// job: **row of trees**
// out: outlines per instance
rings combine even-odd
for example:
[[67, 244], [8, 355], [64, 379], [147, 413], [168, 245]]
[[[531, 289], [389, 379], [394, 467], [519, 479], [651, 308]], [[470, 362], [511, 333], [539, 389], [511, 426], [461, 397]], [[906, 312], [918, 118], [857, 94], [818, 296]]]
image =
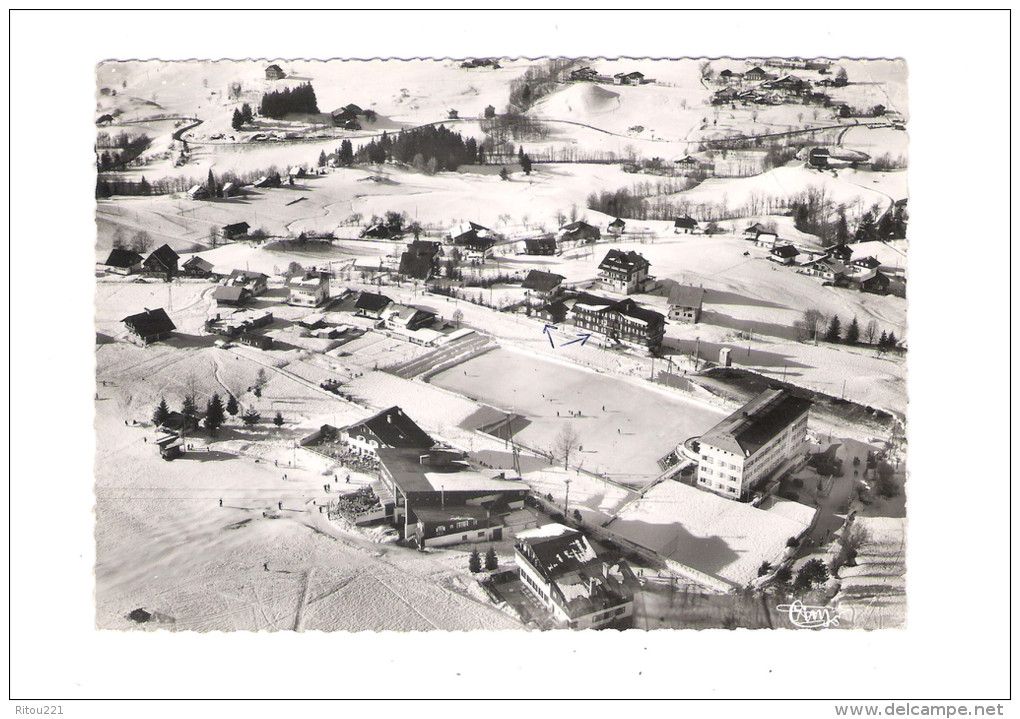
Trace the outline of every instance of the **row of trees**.
[[388, 161], [421, 166], [425, 169], [431, 164], [435, 171], [454, 170], [461, 165], [478, 163], [480, 158], [479, 145], [474, 138], [464, 138], [460, 133], [439, 125], [422, 127], [402, 131], [394, 135], [387, 133], [359, 148], [353, 155], [353, 162], [382, 164]]
[[800, 341], [808, 341], [821, 339], [826, 342], [835, 343], [875, 345], [881, 349], [894, 349], [898, 341], [893, 331], [882, 330], [879, 334], [878, 323], [872, 318], [862, 330], [856, 317], [844, 329], [838, 315], [834, 315], [826, 322], [824, 315], [818, 310], [810, 309], [804, 312], [803, 318], [795, 323]]
[[124, 141], [125, 135], [118, 136], [118, 142], [122, 143], [115, 146], [116, 151], [112, 153], [107, 149], [99, 153], [97, 144], [97, 165], [99, 173], [109, 171], [125, 166], [140, 156], [151, 145], [152, 139], [144, 134], [131, 137]]
[[[104, 198], [116, 195], [127, 196], [153, 196], [171, 194], [185, 191], [196, 184], [204, 184], [208, 190], [209, 174], [204, 183], [192, 177], [164, 177], [150, 182], [143, 176], [137, 181], [117, 177], [101, 176], [97, 178], [96, 198]], [[276, 185], [282, 184], [280, 168], [274, 166], [267, 168], [235, 172], [227, 172], [216, 178], [219, 189], [229, 181], [238, 186], [247, 185], [262, 177], [279, 180]]]
[[311, 83], [305, 83], [293, 88], [285, 88], [281, 90], [273, 91], [264, 94], [261, 101], [259, 112], [261, 116], [277, 119], [281, 119], [289, 113], [298, 113], [319, 114], [317, 100]]
[[[477, 548], [473, 548], [468, 561], [468, 568], [471, 573], [477, 573], [482, 571], [482, 558]], [[499, 564], [498, 556], [495, 551], [494, 547], [490, 547], [484, 556], [484, 569], [488, 571], [497, 569]]]
[[[227, 416], [235, 417], [239, 415], [243, 424], [250, 429], [261, 421], [261, 414], [253, 407], [249, 407], [242, 412], [239, 404], [233, 395], [228, 395], [228, 400], [225, 405], [217, 392], [207, 402], [202, 424], [211, 434], [215, 435], [218, 429], [225, 423]], [[195, 397], [190, 394], [184, 397], [180, 411], [187, 423], [197, 423], [200, 415]], [[171, 411], [164, 396], [156, 407], [152, 416], [153, 425], [160, 426], [165, 425], [171, 417]], [[277, 411], [272, 421], [278, 427], [282, 426], [285, 421], [281, 413]]]
[[576, 61], [561, 58], [550, 59], [528, 68], [522, 77], [516, 79], [511, 82], [509, 97], [509, 104], [511, 108], [524, 112], [545, 95], [558, 88], [558, 80]]
[[119, 227], [114, 232], [112, 243], [112, 248], [127, 250], [140, 254], [144, 254], [151, 249], [154, 243], [151, 237], [147, 231], [139, 230], [129, 237], [123, 228]]

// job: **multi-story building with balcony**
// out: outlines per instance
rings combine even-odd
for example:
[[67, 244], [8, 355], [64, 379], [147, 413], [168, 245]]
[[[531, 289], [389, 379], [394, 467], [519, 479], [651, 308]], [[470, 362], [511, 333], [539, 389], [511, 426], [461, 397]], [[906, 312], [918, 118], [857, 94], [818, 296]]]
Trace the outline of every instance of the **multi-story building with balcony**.
[[770, 475], [801, 450], [806, 439], [806, 431], [811, 402], [781, 389], [770, 389], [763, 392], [713, 427], [699, 438], [699, 460], [697, 485], [701, 488], [736, 500], [747, 499], [751, 488]]

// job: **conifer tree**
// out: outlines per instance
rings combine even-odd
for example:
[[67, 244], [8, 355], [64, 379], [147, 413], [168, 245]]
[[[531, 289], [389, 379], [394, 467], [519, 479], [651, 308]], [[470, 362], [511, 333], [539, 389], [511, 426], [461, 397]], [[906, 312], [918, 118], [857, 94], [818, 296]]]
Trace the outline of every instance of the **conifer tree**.
[[243, 424], [250, 429], [254, 427], [259, 422], [261, 418], [260, 414], [256, 411], [254, 407], [251, 407], [242, 414], [241, 417]]
[[240, 410], [238, 403], [234, 396], [230, 394], [226, 407], [226, 411], [233, 417], [237, 415]]
[[225, 419], [225, 413], [222, 401], [218, 393], [214, 394], [207, 404], [206, 412], [206, 416], [204, 420], [204, 425], [211, 433], [215, 434], [217, 430], [223, 423]]
[[823, 340], [829, 342], [839, 342], [841, 337], [841, 325], [838, 316], [834, 315], [831, 320]]
[[845, 342], [848, 344], [855, 344], [859, 341], [860, 331], [856, 316], [854, 316], [851, 323], [848, 327], [845, 334]]
[[244, 123], [243, 117], [240, 111], [235, 108], [232, 117], [231, 124], [232, 128], [236, 131], [240, 130], [240, 129]]
[[494, 547], [490, 546], [485, 556], [485, 570], [494, 570], [498, 568], [499, 560]]
[[182, 409], [181, 411], [184, 416], [190, 419], [197, 417], [198, 413], [198, 408], [195, 399], [192, 395], [186, 395], [182, 403]]
[[277, 411], [274, 417], [273, 422], [277, 427], [281, 427], [284, 423], [284, 419], [279, 411]]
[[169, 418], [170, 412], [165, 398], [161, 398], [160, 402], [157, 406], [153, 414], [152, 419], [154, 425], [159, 426], [163, 425], [167, 420]]
[[470, 572], [477, 573], [481, 571], [481, 558], [478, 552], [477, 548], [473, 548], [469, 558], [468, 567]]

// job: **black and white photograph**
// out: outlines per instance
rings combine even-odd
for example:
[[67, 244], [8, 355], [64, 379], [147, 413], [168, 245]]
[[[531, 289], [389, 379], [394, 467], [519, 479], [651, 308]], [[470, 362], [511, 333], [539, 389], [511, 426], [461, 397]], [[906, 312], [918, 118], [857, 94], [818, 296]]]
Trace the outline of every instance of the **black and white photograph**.
[[102, 629], [233, 630], [764, 629], [823, 623], [846, 629], [896, 628], [905, 622], [906, 409], [909, 126], [907, 67], [903, 61], [766, 57], [714, 61], [487, 57], [462, 60], [103, 62], [96, 76], [96, 623]]
[[[68, 12], [69, 27], [52, 30], [58, 11], [12, 12], [10, 326], [12, 712], [21, 714], [103, 712], [109, 700], [678, 699], [671, 711], [708, 716], [1003, 716], [1008, 693], [1009, 465], [974, 447], [1009, 442], [1009, 215], [1008, 164], [1008, 87], [1008, 11], [946, 11], [188, 10]], [[935, 30], [975, 29], [962, 49], [934, 48]], [[953, 678], [947, 659], [974, 672]]]

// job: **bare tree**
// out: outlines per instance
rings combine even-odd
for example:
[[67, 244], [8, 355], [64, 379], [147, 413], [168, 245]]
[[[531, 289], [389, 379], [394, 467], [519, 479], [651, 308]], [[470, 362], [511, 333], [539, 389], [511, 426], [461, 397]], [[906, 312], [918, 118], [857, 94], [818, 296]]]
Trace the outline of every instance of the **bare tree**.
[[458, 307], [452, 314], [451, 318], [456, 324], [459, 330], [463, 317], [463, 312]]
[[554, 439], [553, 452], [553, 457], [562, 457], [564, 462], [564, 469], [567, 469], [570, 456], [579, 446], [580, 437], [572, 425], [566, 423]]
[[864, 334], [867, 344], [874, 344], [874, 342], [878, 332], [878, 327], [876, 319], [871, 319], [866, 326]]
[[143, 254], [151, 248], [153, 242], [148, 232], [141, 230], [136, 233], [133, 238], [131, 244], [131, 248], [135, 253]]

